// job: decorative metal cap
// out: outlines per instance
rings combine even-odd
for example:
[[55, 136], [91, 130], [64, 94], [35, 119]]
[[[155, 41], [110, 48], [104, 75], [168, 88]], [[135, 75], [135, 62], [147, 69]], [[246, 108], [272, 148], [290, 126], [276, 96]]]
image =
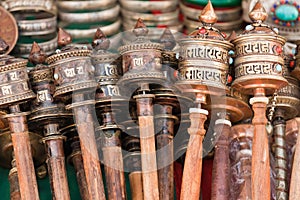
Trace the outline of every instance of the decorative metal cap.
[[244, 32], [241, 34], [247, 34], [251, 33], [260, 34], [273, 34], [278, 35], [278, 30], [277, 28], [273, 28], [267, 25], [263, 24], [263, 22], [267, 19], [268, 15], [260, 0], [258, 0], [251, 11], [250, 11], [249, 15], [250, 19], [254, 22], [250, 25], [247, 25]]
[[268, 15], [265, 9], [261, 3], [260, 0], [258, 0], [252, 10], [249, 14], [249, 18], [255, 23], [260, 23], [260, 24], [266, 20], [268, 16]]
[[106, 50], [108, 49], [110, 45], [110, 41], [102, 31], [100, 28], [98, 28], [94, 36], [94, 39], [92, 43], [92, 48], [93, 46], [94, 50], [98, 51], [99, 50]]
[[199, 15], [199, 20], [201, 21], [203, 25], [208, 25], [210, 26], [217, 22], [217, 16], [214, 11], [213, 7], [210, 0], [209, 0], [207, 5], [206, 5], [202, 11], [200, 17]]
[[164, 46], [165, 49], [171, 51], [169, 50], [173, 50], [173, 49], [176, 45], [176, 41], [174, 37], [174, 36], [170, 30], [171, 29], [166, 28], [160, 38], [160, 42], [165, 45]]
[[9, 48], [9, 46], [1, 37], [0, 40], [0, 56], [6, 53], [6, 52]]
[[50, 56], [46, 59], [46, 61], [48, 64], [52, 64], [57, 61], [63, 59], [76, 56], [87, 56], [90, 54], [91, 50], [89, 50], [87, 45], [71, 45], [72, 41], [71, 35], [67, 32], [61, 28], [59, 28], [58, 33], [57, 42], [59, 47], [61, 47], [61, 49], [56, 50], [56, 53]]
[[163, 46], [161, 44], [152, 42], [146, 37], [148, 34], [148, 29], [144, 23], [142, 19], [139, 18], [132, 32], [135, 34], [137, 38], [131, 43], [127, 45], [122, 46], [118, 49], [121, 54], [123, 54], [126, 52], [134, 50], [145, 49], [153, 49], [162, 50], [163, 48]]
[[35, 65], [44, 63], [47, 57], [46, 53], [44, 52], [36, 42], [34, 42], [32, 46], [31, 51], [29, 57], [29, 61], [34, 64], [35, 64]]
[[208, 3], [205, 7], [201, 13], [201, 14], [199, 17], [200, 22], [201, 20], [202, 26], [198, 27], [196, 30], [188, 35], [194, 38], [201, 38], [219, 40], [225, 40], [226, 35], [222, 33], [217, 29], [211, 26], [217, 22], [217, 17], [210, 0]]

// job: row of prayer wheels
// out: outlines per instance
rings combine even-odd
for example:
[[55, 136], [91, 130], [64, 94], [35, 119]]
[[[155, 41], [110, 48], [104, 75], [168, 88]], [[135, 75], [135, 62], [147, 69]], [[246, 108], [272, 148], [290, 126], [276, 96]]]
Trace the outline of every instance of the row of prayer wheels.
[[[0, 103], [2, 119], [1, 124], [0, 141], [2, 166], [11, 168], [9, 175], [11, 190], [11, 199], [39, 199], [35, 168], [46, 161], [53, 199], [69, 200], [70, 195], [66, 173], [66, 159], [75, 166], [81, 199], [128, 199], [129, 193], [134, 200], [147, 199], [152, 200], [175, 199], [174, 163], [176, 159], [181, 160], [184, 166], [181, 180], [176, 183], [181, 189], [176, 195], [176, 199], [189, 200], [198, 200], [201, 195], [203, 156], [214, 154], [210, 199], [299, 199], [298, 172], [300, 146], [296, 140], [299, 125], [299, 109], [300, 99], [298, 66], [292, 71], [287, 67], [294, 58], [284, 53], [283, 48], [286, 40], [275, 29], [264, 24], [267, 14], [259, 0], [249, 14], [252, 23], [238, 36], [233, 33], [228, 37], [212, 26], [218, 21], [210, 0], [199, 17], [202, 24], [187, 36], [176, 41], [170, 30], [165, 30], [158, 42], [151, 41], [148, 36], [149, 30], [139, 18], [133, 30], [134, 39], [123, 44], [115, 52], [111, 48], [111, 42], [98, 28], [91, 45], [73, 44], [71, 36], [62, 29], [58, 29], [58, 48], [54, 54], [47, 56], [37, 43], [33, 43], [28, 60], [35, 67], [27, 72], [27, 60], [4, 55], [9, 47], [4, 40], [0, 40]], [[126, 190], [125, 173], [129, 173], [130, 191]], [[174, 51], [176, 45], [179, 45], [179, 53]]]

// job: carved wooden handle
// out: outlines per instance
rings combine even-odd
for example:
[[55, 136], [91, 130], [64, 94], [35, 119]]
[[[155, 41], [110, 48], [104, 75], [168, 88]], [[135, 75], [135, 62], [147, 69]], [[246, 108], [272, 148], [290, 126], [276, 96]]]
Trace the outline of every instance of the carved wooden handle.
[[122, 152], [121, 147], [117, 146], [108, 146], [110, 147], [106, 147], [102, 148], [103, 154], [103, 159], [105, 171], [106, 180], [108, 193], [108, 199], [115, 200], [125, 200], [126, 198], [126, 192], [125, 179], [123, 171], [123, 165]]
[[181, 194], [181, 200], [199, 200], [200, 194], [201, 177], [202, 169], [202, 144], [203, 138], [205, 134], [204, 123], [207, 118], [205, 114], [199, 113], [191, 113], [190, 116], [191, 121], [191, 125], [188, 130], [190, 137], [187, 149], [185, 161], [182, 181]]
[[252, 179], [251, 177], [252, 183], [252, 200], [270, 199], [270, 171], [269, 150], [268, 139], [266, 129], [267, 120], [265, 115], [266, 111], [266, 102], [256, 102], [251, 106], [254, 112], [254, 116], [252, 122], [254, 126], [254, 131], [252, 151]]
[[26, 115], [21, 115], [8, 118], [10, 128], [12, 136], [12, 141], [14, 149], [15, 159], [16, 157], [16, 163], [18, 174], [19, 186], [20, 184], [21, 199], [24, 200], [30, 199], [31, 200], [38, 200], [39, 198], [36, 178], [34, 168], [31, 149], [29, 136], [28, 132], [28, 128], [26, 122]]
[[66, 173], [65, 160], [63, 145], [63, 141], [61, 137], [58, 137], [58, 139], [53, 139], [55, 138], [46, 141], [48, 157], [47, 162], [52, 193], [54, 199], [68, 200], [70, 199], [70, 195], [68, 185], [67, 177]]
[[156, 169], [157, 169], [156, 154], [155, 144], [154, 127], [154, 120], [153, 116], [140, 116], [138, 117], [139, 123], [140, 137], [141, 151], [141, 158], [143, 177], [143, 187], [145, 196], [145, 200], [158, 200], [159, 198], [158, 181], [158, 175]]
[[173, 162], [169, 159], [173, 159], [173, 147], [172, 136], [165, 134], [161, 134], [163, 135], [157, 135], [156, 139], [157, 141], [157, 147], [158, 151], [157, 155], [158, 167], [159, 192], [160, 196], [159, 200], [166, 200], [173, 199], [174, 193], [174, 175], [173, 177], [174, 171]]
[[79, 187], [81, 198], [83, 200], [89, 200], [89, 196], [88, 187], [86, 180], [86, 178], [83, 164], [83, 160], [82, 156], [81, 151], [77, 150], [79, 151], [73, 151], [72, 155], [71, 156], [72, 162], [74, 166], [76, 173], [77, 182]]
[[138, 171], [136, 171], [131, 173], [130, 172], [129, 177], [131, 192], [132, 200], [143, 200], [144, 198], [143, 192], [143, 188], [140, 186], [143, 184], [142, 177], [142, 172]]
[[230, 191], [230, 170], [229, 149], [229, 142], [230, 126], [226, 124], [216, 124], [215, 127], [215, 133], [220, 136], [219, 137], [215, 146], [215, 151], [213, 164], [212, 179], [212, 200], [227, 200], [229, 199]]

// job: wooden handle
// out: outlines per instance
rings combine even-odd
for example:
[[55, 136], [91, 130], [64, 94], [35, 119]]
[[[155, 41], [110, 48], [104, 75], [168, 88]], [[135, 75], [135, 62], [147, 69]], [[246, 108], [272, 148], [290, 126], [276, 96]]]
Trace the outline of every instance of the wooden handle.
[[181, 200], [199, 200], [200, 194], [201, 179], [202, 167], [202, 142], [206, 131], [204, 128], [204, 123], [207, 118], [205, 114], [199, 113], [190, 113], [191, 125], [188, 130], [190, 137], [187, 149], [185, 161], [184, 166], [182, 182], [181, 191]]
[[89, 199], [105, 200], [105, 195], [103, 183], [100, 163], [96, 141], [95, 136], [95, 129], [94, 131], [95, 126], [93, 121], [92, 110], [91, 105], [86, 105], [84, 106], [76, 107], [73, 109], [78, 132], [83, 160], [84, 170], [85, 168], [85, 174], [89, 191]]
[[216, 143], [215, 147], [215, 151], [213, 164], [212, 179], [212, 195], [211, 199], [214, 200], [227, 200], [229, 199], [230, 191], [230, 170], [229, 149], [229, 142], [230, 126], [226, 124], [216, 124], [214, 128], [216, 134], [220, 136], [219, 137]]
[[141, 160], [143, 176], [143, 186], [144, 194], [146, 194], [144, 198], [146, 200], [158, 200], [159, 198], [158, 179], [157, 169], [156, 154], [155, 144], [154, 127], [154, 120], [153, 116], [138, 116], [140, 134], [141, 154]]
[[106, 183], [108, 194], [108, 199], [113, 200], [118, 200], [120, 199], [125, 200], [126, 198], [126, 190], [124, 173], [123, 164], [122, 152], [121, 147], [117, 146], [109, 146], [111, 147], [106, 147], [102, 148], [103, 154], [103, 160], [105, 172], [106, 179]]
[[289, 199], [292, 200], [296, 199], [300, 199], [300, 170], [299, 172], [300, 166], [300, 127], [300, 118], [296, 118], [297, 123], [298, 127], [298, 134], [297, 139], [296, 146], [294, 154], [293, 166], [292, 167], [291, 178], [289, 194]]
[[142, 172], [137, 171], [129, 174], [129, 178], [131, 191], [132, 200], [143, 200], [144, 198], [143, 191], [143, 187], [140, 186], [143, 184], [142, 176]]
[[252, 183], [252, 200], [270, 199], [270, 191], [271, 193], [270, 184], [270, 171], [269, 150], [268, 139], [266, 131], [267, 118], [266, 117], [266, 107], [268, 103], [264, 102], [257, 101], [252, 104], [252, 108], [254, 112], [254, 116], [252, 122], [254, 126], [254, 131], [252, 151], [252, 179], [251, 177]]
[[167, 200], [174, 199], [174, 169], [172, 160], [173, 161], [174, 160], [173, 153], [173, 137], [170, 135], [165, 134], [161, 134], [156, 136], [157, 144], [157, 151], [158, 149], [157, 156], [158, 168], [158, 172], [159, 190], [160, 200]]
[[46, 140], [47, 152], [48, 154], [47, 163], [49, 175], [53, 197], [53, 199], [69, 200], [70, 196], [67, 178], [66, 171], [65, 163], [65, 159], [63, 145], [63, 141], [61, 137], [58, 137], [58, 139], [53, 138], [51, 139]]
[[88, 187], [86, 180], [86, 178], [83, 164], [83, 160], [82, 156], [81, 151], [77, 150], [79, 151], [73, 151], [72, 155], [71, 156], [72, 162], [74, 166], [76, 173], [77, 182], [79, 187], [80, 195], [82, 200], [89, 200], [89, 196]]
[[94, 123], [87, 123], [83, 124], [77, 124], [78, 136], [79, 134], [81, 150], [83, 159], [83, 162], [87, 184], [89, 192], [89, 199], [98, 199], [105, 200], [104, 186], [103, 185], [102, 175], [100, 163], [98, 155], [97, 146], [95, 141], [94, 128]]
[[22, 200], [37, 200], [39, 199], [37, 183], [34, 168], [31, 149], [30, 142], [26, 120], [26, 115], [19, 115], [12, 117], [8, 118], [11, 133], [12, 137], [12, 141], [14, 150], [14, 154], [16, 159], [16, 164], [18, 173], [18, 177], [20, 189], [21, 197]]

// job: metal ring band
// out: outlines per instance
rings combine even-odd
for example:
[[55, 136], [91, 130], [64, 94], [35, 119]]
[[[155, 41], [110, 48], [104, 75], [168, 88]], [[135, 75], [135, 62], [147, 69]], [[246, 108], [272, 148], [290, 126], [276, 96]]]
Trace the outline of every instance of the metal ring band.
[[[48, 41], [44, 42], [38, 43], [41, 49], [48, 55], [52, 54], [56, 49], [57, 47], [57, 36], [52, 39]], [[17, 44], [13, 50], [14, 54], [27, 58], [29, 56], [32, 46], [31, 42], [30, 44]]]
[[105, 10], [93, 12], [81, 13], [71, 13], [59, 12], [58, 17], [59, 15], [59, 19], [67, 23], [90, 23], [94, 22], [113, 21], [118, 17], [120, 11], [120, 7], [121, 6], [117, 5], [115, 7]]
[[56, 14], [56, 5], [55, 5], [53, 0], [37, 0], [33, 1], [23, 0], [5, 0], [1, 2], [1, 5], [7, 10], [11, 12], [18, 11], [30, 10], [35, 11], [44, 11]]
[[120, 0], [120, 2], [121, 6], [127, 10], [137, 12], [147, 12], [155, 10], [158, 10], [162, 12], [168, 12], [176, 10], [178, 4], [178, 0], [160, 1], [146, 1], [128, 0]]
[[111, 7], [116, 4], [117, 0], [96, 0], [78, 1], [61, 1], [59, 0], [55, 2], [59, 10], [69, 11], [92, 10], [96, 10], [100, 8], [103, 10]]
[[[242, 8], [240, 7], [235, 7], [230, 9], [224, 10], [219, 10], [215, 9], [214, 11], [218, 18], [218, 21], [225, 21], [223, 22], [231, 21], [235, 21], [241, 18], [242, 14]], [[194, 8], [189, 7], [184, 4], [181, 2], [179, 4], [181, 10], [184, 15], [185, 16], [191, 19], [197, 20], [198, 22], [198, 17], [202, 11], [202, 10]]]
[[[228, 31], [240, 29], [243, 22], [243, 20], [241, 17], [239, 20], [230, 22], [224, 22], [218, 23], [218, 22], [214, 24], [214, 27], [222, 31]], [[194, 29], [198, 28], [201, 24], [201, 23], [196, 21], [190, 20], [186, 18], [184, 18], [184, 25], [188, 27], [189, 28]]]
[[[96, 31], [96, 28], [93, 28], [85, 30], [77, 29], [65, 29], [72, 37], [72, 38], [76, 39], [81, 38], [92, 38], [94, 35]], [[120, 18], [115, 22], [106, 26], [100, 27], [102, 31], [103, 31], [105, 35], [110, 36], [115, 34], [120, 30], [121, 24], [121, 18]], [[62, 26], [63, 28], [63, 25]]]
[[[50, 13], [41, 12], [33, 13], [27, 13], [21, 12], [23, 13], [14, 13], [14, 15], [17, 20], [17, 22], [19, 30], [20, 35], [27, 36], [41, 35], [50, 34], [56, 32], [57, 24], [57, 16]], [[25, 20], [25, 19], [28, 15], [37, 17], [33, 20]]]
[[137, 19], [141, 18], [145, 21], [153, 21], [160, 22], [172, 20], [177, 19], [179, 14], [179, 9], [175, 10], [176, 11], [166, 13], [158, 14], [151, 14], [139, 13], [133, 12], [123, 9], [121, 9], [122, 16], [130, 16], [128, 17], [134, 20], [139, 20]]

